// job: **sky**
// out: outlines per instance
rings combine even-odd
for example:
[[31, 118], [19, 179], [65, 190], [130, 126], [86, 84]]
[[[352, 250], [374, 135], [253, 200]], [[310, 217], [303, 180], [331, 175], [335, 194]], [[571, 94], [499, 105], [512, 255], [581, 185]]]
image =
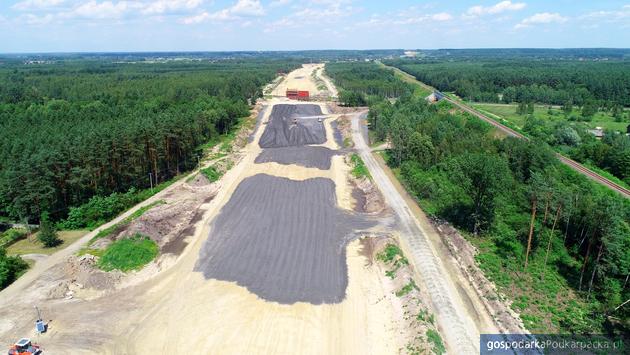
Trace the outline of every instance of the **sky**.
[[174, 51], [294, 50], [323, 49], [424, 49], [447, 48], [512, 48], [517, 47], [540, 48], [608, 47], [630, 48], [630, 1], [590, 0], [481, 0], [463, 1], [355, 0], [196, 0], [0, 0], [0, 53], [49, 52]]

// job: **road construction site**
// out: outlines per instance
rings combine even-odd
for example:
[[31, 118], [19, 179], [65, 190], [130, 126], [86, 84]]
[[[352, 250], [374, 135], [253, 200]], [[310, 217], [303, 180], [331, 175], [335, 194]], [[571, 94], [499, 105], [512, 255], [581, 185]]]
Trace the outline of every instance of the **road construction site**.
[[[136, 208], [164, 200], [117, 234], [139, 230], [160, 236], [160, 256], [140, 271], [103, 273], [106, 282], [90, 284], [76, 275], [93, 269], [94, 257], [76, 255], [100, 230], [94, 231], [70, 247], [42, 261], [10, 287], [0, 293], [0, 343], [8, 344], [28, 335], [50, 353], [141, 354], [177, 353], [183, 349], [200, 353], [243, 354], [402, 354], [413, 349], [429, 353], [435, 345], [425, 335], [429, 331], [441, 334], [449, 353], [477, 353], [479, 333], [499, 331], [487, 309], [453, 264], [453, 257], [435, 245], [427, 226], [418, 221], [372, 156], [360, 132], [363, 112], [339, 108], [330, 102], [307, 103], [279, 98], [288, 87], [317, 91], [313, 76], [322, 76], [322, 64], [305, 66], [289, 74], [273, 90], [272, 99], [260, 101], [252, 115], [258, 120], [248, 140], [227, 157], [233, 166], [217, 182], [211, 183], [194, 172]], [[340, 145], [341, 138], [352, 139], [375, 180], [353, 178], [347, 150]], [[389, 245], [399, 245], [411, 262], [398, 264], [392, 272], [378, 255]], [[43, 335], [35, 335], [30, 315], [34, 306], [40, 306], [50, 329]], [[135, 208], [102, 228], [116, 224], [134, 212]]]

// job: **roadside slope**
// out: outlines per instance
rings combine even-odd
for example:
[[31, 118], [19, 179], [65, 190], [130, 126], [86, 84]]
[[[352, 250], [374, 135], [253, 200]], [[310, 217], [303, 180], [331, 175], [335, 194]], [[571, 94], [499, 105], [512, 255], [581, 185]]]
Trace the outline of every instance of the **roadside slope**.
[[412, 261], [428, 289], [432, 303], [437, 315], [437, 320], [450, 348], [456, 353], [463, 354], [478, 353], [478, 347], [479, 331], [468, 314], [455, 286], [444, 268], [420, 223], [413, 215], [402, 197], [374, 158], [361, 133], [359, 114], [352, 118], [352, 133], [356, 149], [363, 160], [390, 207], [398, 218], [402, 235], [402, 240], [407, 243], [407, 247], [411, 251]]

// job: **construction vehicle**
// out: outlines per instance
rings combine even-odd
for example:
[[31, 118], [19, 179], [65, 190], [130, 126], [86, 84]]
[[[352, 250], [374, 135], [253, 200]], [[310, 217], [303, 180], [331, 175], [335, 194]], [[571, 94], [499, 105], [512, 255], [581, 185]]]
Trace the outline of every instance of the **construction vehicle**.
[[8, 352], [8, 355], [38, 355], [43, 353], [43, 352], [38, 345], [33, 345], [30, 339], [26, 338], [22, 338], [11, 347]]

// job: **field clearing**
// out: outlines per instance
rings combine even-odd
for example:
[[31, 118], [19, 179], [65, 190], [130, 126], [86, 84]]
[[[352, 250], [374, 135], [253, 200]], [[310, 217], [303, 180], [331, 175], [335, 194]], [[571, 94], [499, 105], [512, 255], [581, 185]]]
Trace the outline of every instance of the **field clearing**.
[[[477, 103], [471, 103], [471, 106], [483, 113], [488, 114], [493, 118], [498, 119], [502, 118], [518, 128], [521, 129], [525, 123], [527, 115], [519, 115], [516, 113], [517, 105], [513, 104], [499, 104]], [[614, 118], [607, 112], [597, 112], [590, 122], [574, 121], [569, 121], [577, 125], [581, 125], [587, 128], [592, 129], [599, 127], [618, 131], [625, 132], [629, 122], [616, 122]], [[564, 114], [559, 107], [552, 107], [550, 114], [548, 105], [535, 105], [534, 112], [534, 118], [557, 122], [568, 121]], [[579, 119], [580, 112], [575, 108], [571, 114]]]
[[37, 238], [38, 233], [36, 233], [29, 238], [18, 241], [7, 248], [7, 254], [12, 255], [39, 254], [50, 255], [60, 250], [64, 249], [90, 232], [86, 230], [77, 230], [73, 231], [59, 231], [58, 234], [59, 238], [64, 242], [58, 246], [51, 248], [45, 248]]

